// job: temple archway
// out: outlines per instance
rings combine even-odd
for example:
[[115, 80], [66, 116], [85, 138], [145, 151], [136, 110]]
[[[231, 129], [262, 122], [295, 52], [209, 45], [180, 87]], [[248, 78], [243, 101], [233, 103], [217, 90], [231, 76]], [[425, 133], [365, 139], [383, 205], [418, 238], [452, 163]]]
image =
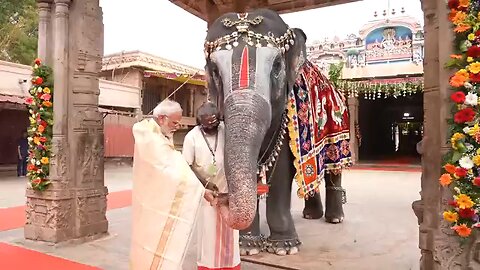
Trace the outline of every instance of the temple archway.
[[[102, 175], [97, 172], [103, 168], [101, 159], [89, 159], [97, 156], [102, 151], [103, 139], [102, 117], [98, 110], [98, 80], [103, 52], [103, 33], [102, 14], [98, 0], [38, 0], [40, 17], [39, 32], [39, 56], [54, 68], [55, 89], [62, 89], [55, 92], [54, 115], [55, 119], [53, 146], [54, 157], [51, 164], [52, 187], [46, 192], [39, 194], [27, 188], [27, 225], [25, 229], [25, 238], [53, 242], [79, 238], [92, 238], [106, 232], [108, 224], [105, 215], [106, 207], [105, 200], [107, 192]], [[442, 155], [448, 152], [447, 121], [450, 112], [448, 79], [452, 73], [442, 68], [452, 52], [452, 31], [447, 17], [448, 11], [444, 0], [421, 0], [425, 21], [424, 94], [424, 153], [422, 163], [422, 200], [415, 203], [414, 208], [419, 220], [419, 246], [422, 254], [421, 269], [478, 269], [480, 265], [480, 241], [478, 237], [462, 247], [440, 215], [444, 204], [450, 197], [449, 192], [439, 188], [438, 179], [442, 170]], [[171, 0], [175, 3], [210, 22], [226, 11], [242, 12], [250, 8], [268, 7], [281, 12], [289, 12], [348, 2], [344, 1], [251, 1]], [[45, 208], [51, 209], [52, 219], [35, 219]], [[93, 142], [97, 147], [86, 147], [85, 142]], [[350, 108], [355, 110], [355, 104]]]

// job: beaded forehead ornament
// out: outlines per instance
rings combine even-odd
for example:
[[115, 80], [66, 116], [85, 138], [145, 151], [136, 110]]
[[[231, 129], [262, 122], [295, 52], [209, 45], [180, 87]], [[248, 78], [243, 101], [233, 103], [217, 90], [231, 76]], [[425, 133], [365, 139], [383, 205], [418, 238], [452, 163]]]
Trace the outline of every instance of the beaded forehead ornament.
[[263, 21], [264, 17], [258, 16], [252, 19], [248, 19], [248, 13], [239, 13], [237, 16], [239, 20], [233, 21], [229, 18], [225, 18], [221, 21], [225, 27], [230, 28], [234, 26], [236, 27], [236, 31], [234, 31], [230, 34], [220, 37], [213, 41], [206, 41], [204, 45], [205, 58], [209, 58], [210, 54], [223, 49], [229, 50], [239, 45], [238, 39], [241, 38], [250, 46], [263, 47], [278, 47], [282, 52], [282, 54], [289, 50], [290, 46], [294, 44], [295, 35], [292, 29], [288, 28], [286, 33], [283, 35], [276, 38], [272, 32], [269, 32], [265, 35], [255, 32], [249, 29], [250, 25], [258, 25]]

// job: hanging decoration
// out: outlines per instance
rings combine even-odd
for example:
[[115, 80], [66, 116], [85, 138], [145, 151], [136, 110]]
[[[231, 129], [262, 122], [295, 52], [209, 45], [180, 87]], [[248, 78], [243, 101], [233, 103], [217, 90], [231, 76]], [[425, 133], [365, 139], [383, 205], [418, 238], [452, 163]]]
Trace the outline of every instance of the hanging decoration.
[[443, 218], [450, 224], [452, 229], [463, 239], [470, 237], [474, 231], [480, 228], [479, 216], [480, 206], [480, 123], [478, 90], [480, 90], [480, 20], [479, 16], [480, 6], [477, 1], [461, 0], [448, 0], [448, 6], [450, 10], [449, 19], [453, 23], [455, 35], [454, 48], [456, 54], [451, 55], [451, 59], [446, 66], [456, 71], [450, 79], [449, 83], [453, 91], [450, 98], [453, 102], [450, 119], [448, 120], [451, 146], [444, 158], [443, 173], [439, 180], [441, 186], [452, 189], [453, 197], [446, 206], [447, 210], [443, 214]]
[[359, 97], [361, 94], [366, 99], [372, 100], [391, 97], [397, 98], [402, 97], [410, 96], [419, 92], [423, 92], [423, 78], [400, 78], [396, 79], [377, 80], [363, 81], [356, 81], [340, 80], [337, 82], [337, 86], [343, 93], [347, 97]]
[[36, 59], [33, 66], [32, 85], [29, 91], [30, 96], [26, 98], [30, 115], [30, 126], [28, 130], [29, 155], [27, 165], [27, 176], [32, 189], [42, 191], [46, 189], [50, 184], [49, 177], [51, 150], [53, 119], [53, 92], [52, 71], [48, 66], [42, 65], [41, 59]]

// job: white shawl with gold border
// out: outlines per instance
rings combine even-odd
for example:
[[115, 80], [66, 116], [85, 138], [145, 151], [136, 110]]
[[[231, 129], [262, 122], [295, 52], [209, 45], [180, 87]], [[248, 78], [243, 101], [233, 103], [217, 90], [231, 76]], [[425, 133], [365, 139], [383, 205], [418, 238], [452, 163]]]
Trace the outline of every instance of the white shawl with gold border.
[[147, 119], [133, 125], [133, 133], [135, 140], [135, 146], [133, 172], [133, 192], [132, 206], [133, 210], [132, 229], [132, 239], [130, 259], [130, 270], [174, 270], [181, 269], [183, 261], [194, 227], [197, 214], [204, 192], [204, 188], [194, 174], [180, 152], [176, 151], [171, 141], [162, 134], [158, 125], [153, 119]]

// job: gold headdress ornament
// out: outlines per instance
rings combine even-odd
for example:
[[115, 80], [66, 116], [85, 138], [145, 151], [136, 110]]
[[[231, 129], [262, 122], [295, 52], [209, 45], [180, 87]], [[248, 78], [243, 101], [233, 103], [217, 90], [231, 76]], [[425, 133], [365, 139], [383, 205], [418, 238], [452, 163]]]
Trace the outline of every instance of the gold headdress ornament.
[[206, 58], [208, 58], [212, 52], [221, 50], [223, 49], [230, 50], [234, 47], [238, 47], [238, 40], [241, 36], [249, 46], [264, 47], [277, 47], [284, 53], [289, 50], [290, 46], [294, 44], [295, 35], [292, 29], [288, 28], [286, 33], [282, 36], [276, 37], [270, 32], [266, 35], [256, 33], [248, 28], [252, 25], [258, 25], [265, 19], [261, 16], [258, 16], [252, 19], [248, 19], [248, 13], [241, 13], [236, 15], [239, 20], [233, 21], [228, 18], [223, 19], [222, 22], [225, 27], [230, 28], [234, 26], [236, 27], [236, 31], [212, 41], [205, 41], [204, 50]]

